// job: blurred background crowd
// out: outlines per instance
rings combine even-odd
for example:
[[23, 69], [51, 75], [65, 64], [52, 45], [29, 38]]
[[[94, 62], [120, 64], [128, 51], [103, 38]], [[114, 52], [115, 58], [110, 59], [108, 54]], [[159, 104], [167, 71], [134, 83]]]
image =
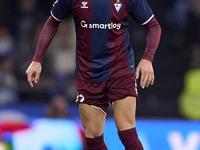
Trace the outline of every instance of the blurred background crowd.
[[[50, 14], [50, 10], [54, 0], [43, 1], [39, 0], [1, 0], [0, 5], [0, 120], [4, 118], [16, 118], [20, 116], [37, 117], [61, 118], [78, 117], [78, 108], [74, 102], [76, 97], [75, 81], [73, 74], [75, 67], [75, 44], [76, 46], [74, 23], [72, 18], [68, 18], [60, 24], [59, 29], [44, 58], [42, 64], [43, 68], [39, 83], [32, 88], [28, 84], [26, 77], [25, 72], [32, 59], [36, 48], [38, 37], [43, 26]], [[137, 114], [138, 118], [177, 118], [200, 119], [200, 30], [200, 0], [147, 0], [162, 28], [162, 35], [160, 43], [153, 62], [155, 74], [155, 81], [154, 85], [143, 90], [139, 86], [140, 104], [138, 105]], [[138, 64], [144, 52], [146, 43], [146, 31], [144, 27], [138, 25], [129, 17], [129, 27], [131, 43], [132, 43], [135, 55], [135, 63]], [[112, 107], [108, 113], [108, 117], [113, 117]]]

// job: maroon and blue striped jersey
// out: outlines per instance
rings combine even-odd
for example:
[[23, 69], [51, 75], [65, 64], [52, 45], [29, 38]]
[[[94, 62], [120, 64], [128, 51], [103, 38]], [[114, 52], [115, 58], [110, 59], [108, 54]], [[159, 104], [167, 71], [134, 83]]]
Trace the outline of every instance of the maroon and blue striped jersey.
[[78, 79], [82, 80], [86, 80], [94, 82], [99, 82], [126, 75], [135, 73], [134, 55], [132, 47], [129, 38], [128, 27], [128, 17], [130, 16], [139, 24], [145, 24], [149, 22], [154, 15], [146, 1], [147, 0], [56, 0], [51, 9], [51, 14], [55, 20], [62, 21], [70, 15], [72, 15], [74, 19], [76, 31], [76, 70], [74, 76]]

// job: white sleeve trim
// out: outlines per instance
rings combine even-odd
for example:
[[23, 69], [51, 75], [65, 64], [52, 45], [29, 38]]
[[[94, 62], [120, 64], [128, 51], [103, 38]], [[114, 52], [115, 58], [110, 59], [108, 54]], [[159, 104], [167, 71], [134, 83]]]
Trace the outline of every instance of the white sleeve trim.
[[147, 21], [141, 24], [142, 25], [144, 25], [148, 23], [154, 16], [153, 14]]
[[52, 17], [56, 20], [59, 21], [63, 21], [57, 18], [53, 15], [52, 11], [50, 12]]

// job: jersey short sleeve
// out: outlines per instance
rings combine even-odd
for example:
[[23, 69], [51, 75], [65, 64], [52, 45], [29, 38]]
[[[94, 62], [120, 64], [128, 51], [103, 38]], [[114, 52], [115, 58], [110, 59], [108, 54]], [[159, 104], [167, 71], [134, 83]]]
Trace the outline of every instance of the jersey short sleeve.
[[145, 1], [147, 0], [128, 0], [129, 4], [129, 13], [132, 18], [138, 23], [142, 25], [146, 24], [150, 19], [154, 16], [152, 11], [147, 2]]
[[53, 5], [51, 9], [51, 14], [53, 18], [59, 21], [61, 21], [68, 17], [69, 14], [71, 14], [73, 7], [73, 0], [56, 0]]

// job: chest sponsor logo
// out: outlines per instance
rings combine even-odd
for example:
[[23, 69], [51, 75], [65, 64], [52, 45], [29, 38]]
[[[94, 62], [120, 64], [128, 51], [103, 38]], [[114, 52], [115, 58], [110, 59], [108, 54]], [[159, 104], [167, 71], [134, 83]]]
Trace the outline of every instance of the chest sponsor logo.
[[114, 23], [112, 22], [105, 24], [92, 23], [88, 24], [86, 21], [82, 20], [80, 23], [81, 27], [85, 28], [94, 29], [117, 29], [117, 30], [121, 29], [121, 23]]
[[120, 3], [120, 0], [117, 0], [115, 4], [114, 5], [115, 8], [117, 12], [117, 14], [122, 6], [122, 3]]
[[87, 1], [83, 1], [81, 2], [82, 4], [81, 8], [86, 8], [87, 10], [88, 6], [87, 7], [88, 2]]

